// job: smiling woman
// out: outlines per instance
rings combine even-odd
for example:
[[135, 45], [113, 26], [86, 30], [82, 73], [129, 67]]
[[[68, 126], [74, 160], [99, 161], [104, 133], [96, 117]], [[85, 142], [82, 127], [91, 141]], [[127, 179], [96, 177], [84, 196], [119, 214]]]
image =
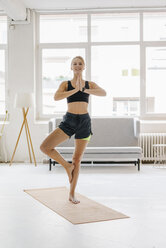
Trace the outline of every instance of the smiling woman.
[[[61, 100], [67, 98], [68, 109], [67, 113], [63, 116], [63, 120], [57, 128], [45, 139], [41, 145], [41, 151], [48, 155], [48, 156], [56, 161], [62, 165], [65, 169], [68, 175], [70, 184], [70, 190], [69, 199], [72, 203], [76, 204], [80, 202], [75, 196], [75, 190], [79, 174], [80, 165], [83, 154], [89, 141], [92, 134], [91, 125], [91, 120], [90, 116], [88, 112], [88, 108], [89, 96], [90, 94], [98, 96], [105, 96], [106, 94], [105, 90], [100, 87], [95, 83], [90, 81], [85, 80], [82, 78], [82, 74], [85, 69], [85, 63], [83, 57], [77, 56], [72, 59], [71, 64], [71, 69], [73, 72], [73, 78], [67, 81], [63, 81], [60, 85], [54, 96], [55, 101]], [[75, 134], [75, 150], [73, 155], [72, 164], [68, 163], [54, 148], [61, 143], [70, 137]]]

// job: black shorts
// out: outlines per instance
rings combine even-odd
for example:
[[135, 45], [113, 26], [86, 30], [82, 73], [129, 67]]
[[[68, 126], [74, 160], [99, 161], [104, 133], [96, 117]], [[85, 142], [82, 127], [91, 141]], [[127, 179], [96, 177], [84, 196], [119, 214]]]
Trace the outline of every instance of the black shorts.
[[59, 128], [61, 129], [70, 137], [75, 134], [75, 139], [83, 139], [88, 137], [92, 134], [91, 127], [91, 119], [88, 113], [84, 114], [75, 114], [67, 112], [63, 117], [63, 119], [61, 123], [59, 124]]

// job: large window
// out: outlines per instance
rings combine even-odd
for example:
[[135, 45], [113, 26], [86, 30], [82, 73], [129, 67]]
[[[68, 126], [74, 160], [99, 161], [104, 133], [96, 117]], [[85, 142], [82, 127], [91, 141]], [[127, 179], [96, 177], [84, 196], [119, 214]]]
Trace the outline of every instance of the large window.
[[59, 115], [63, 115], [67, 110], [66, 100], [59, 101], [55, 102], [52, 97], [62, 81], [72, 79], [72, 74], [70, 68], [71, 59], [77, 55], [83, 56], [87, 66], [83, 76], [87, 79], [95, 82], [107, 91], [107, 97], [102, 97], [90, 96], [89, 112], [93, 117], [108, 116], [139, 116], [142, 118], [155, 118], [159, 113], [161, 118], [166, 118], [166, 108], [164, 92], [164, 86], [166, 75], [165, 63], [166, 59], [166, 48], [163, 43], [166, 39], [166, 11], [154, 12], [134, 11], [136, 12], [98, 13], [85, 13], [41, 14], [38, 15], [39, 33], [38, 38], [39, 44], [39, 68], [37, 90], [37, 117], [45, 119], [52, 116]]
[[7, 17], [5, 16], [1, 16], [0, 14], [0, 117], [2, 117], [5, 113], [6, 108], [5, 103], [5, 94], [6, 76], [5, 77], [6, 73], [6, 55], [7, 37]]

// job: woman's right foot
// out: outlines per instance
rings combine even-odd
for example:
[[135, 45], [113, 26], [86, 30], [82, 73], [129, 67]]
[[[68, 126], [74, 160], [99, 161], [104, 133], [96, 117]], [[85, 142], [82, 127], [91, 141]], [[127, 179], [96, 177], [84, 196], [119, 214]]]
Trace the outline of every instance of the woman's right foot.
[[76, 197], [70, 194], [69, 197], [69, 201], [73, 202], [71, 203], [77, 204], [81, 202], [75, 198]]
[[71, 184], [73, 175], [74, 165], [70, 163], [69, 163], [68, 163], [65, 168], [66, 171], [68, 175], [69, 181]]

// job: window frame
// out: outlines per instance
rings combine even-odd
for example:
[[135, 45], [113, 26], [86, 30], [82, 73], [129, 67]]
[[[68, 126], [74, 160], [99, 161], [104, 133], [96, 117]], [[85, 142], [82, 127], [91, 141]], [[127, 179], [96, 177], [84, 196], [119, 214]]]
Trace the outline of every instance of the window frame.
[[[154, 46], [162, 47], [166, 45], [164, 45], [165, 41], [143, 41], [143, 13], [146, 12], [154, 13], [155, 12], [166, 12], [166, 10], [156, 9], [126, 10], [122, 10], [119, 9], [115, 10], [103, 10], [76, 11], [40, 12], [40, 11], [35, 14], [37, 15], [36, 22], [36, 40], [37, 44], [36, 48], [36, 76], [36, 120], [48, 120], [49, 118], [61, 116], [59, 114], [49, 115], [42, 115], [42, 86], [41, 82], [42, 78], [42, 59], [41, 55], [42, 53], [42, 49], [47, 48], [47, 49], [52, 48], [58, 49], [57, 48], [63, 49], [68, 48], [85, 48], [86, 63], [87, 67], [86, 73], [86, 77], [91, 80], [91, 46], [112, 45], [138, 45], [140, 48], [140, 98], [139, 96], [140, 102], [140, 116], [135, 116], [143, 120], [166, 120], [166, 113], [159, 113], [161, 114], [153, 113], [148, 113], [146, 110], [146, 73], [145, 69], [146, 61], [146, 54], [145, 54], [147, 46], [156, 47]], [[98, 14], [98, 13], [102, 14], [107, 13], [139, 13], [140, 28], [139, 33], [140, 31], [140, 40], [138, 41], [100, 42], [91, 42], [91, 15], [94, 14]], [[87, 19], [88, 23], [87, 28], [88, 42], [76, 43], [39, 43], [40, 18], [40, 15], [50, 15], [54, 14], [56, 15], [67, 14], [65, 15], [72, 14], [83, 14], [87, 14]], [[91, 116], [91, 102], [90, 100], [89, 109], [89, 113]], [[117, 117], [129, 117], [131, 116], [120, 115]]]

